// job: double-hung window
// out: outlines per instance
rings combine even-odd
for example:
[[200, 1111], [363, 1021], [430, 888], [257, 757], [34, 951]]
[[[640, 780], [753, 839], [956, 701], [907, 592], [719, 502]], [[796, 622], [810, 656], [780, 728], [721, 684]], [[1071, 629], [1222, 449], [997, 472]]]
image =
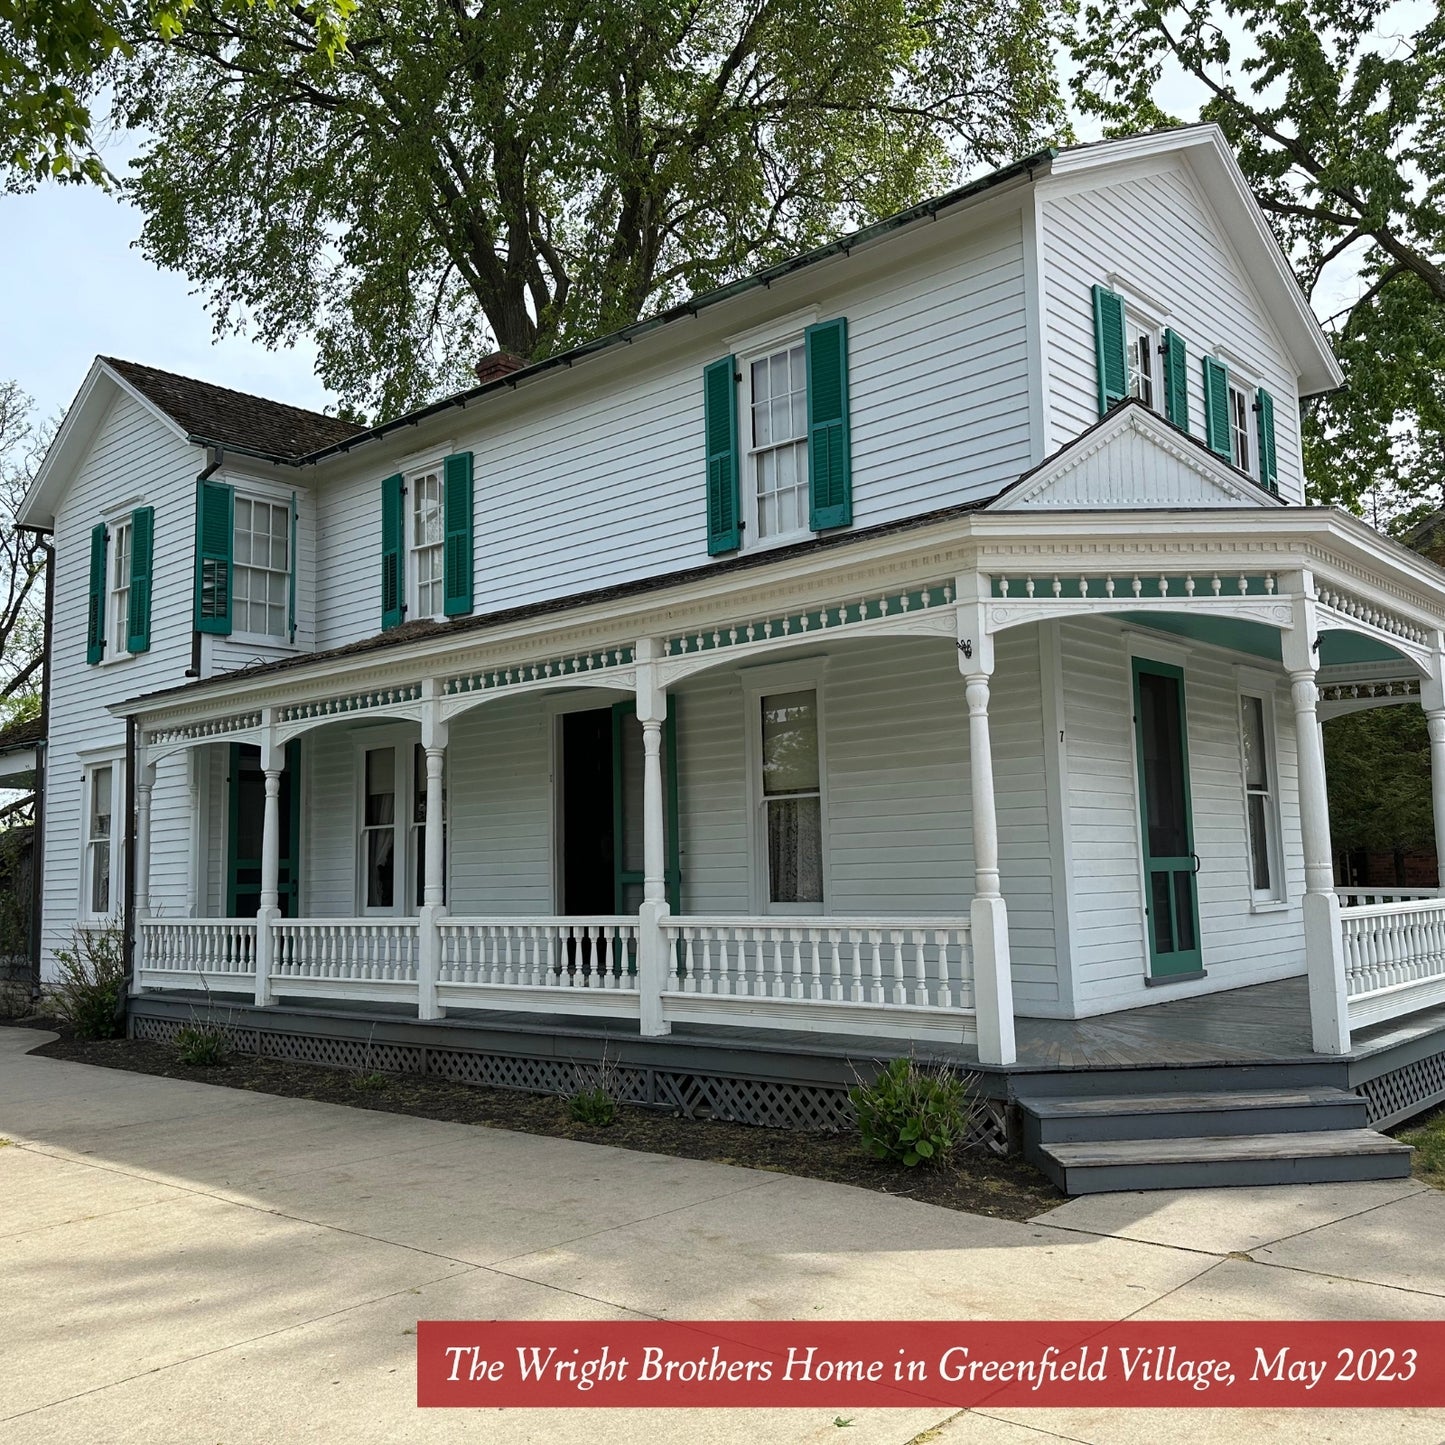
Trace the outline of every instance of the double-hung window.
[[82, 889], [83, 913], [92, 918], [107, 918], [113, 912], [114, 886], [113, 847], [115, 807], [115, 786], [119, 773], [114, 763], [103, 763], [89, 768], [86, 773], [85, 802], [86, 819]]
[[1231, 376], [1228, 382], [1228, 413], [1231, 459], [1237, 468], [1250, 475], [1254, 475], [1252, 436], [1253, 426], [1253, 404], [1250, 392]]
[[1156, 409], [1159, 365], [1157, 332], [1131, 311], [1126, 313], [1126, 357], [1129, 396], [1136, 398], [1152, 409]]
[[1242, 692], [1240, 696], [1244, 794], [1248, 851], [1248, 868], [1251, 896], [1256, 902], [1277, 900], [1283, 896], [1281, 888], [1277, 783], [1270, 698], [1264, 693]]
[[805, 347], [799, 342], [748, 362], [748, 448], [747, 465], [754, 510], [756, 539], [766, 541], [804, 535], [808, 532], [809, 496], [807, 392]]
[[115, 524], [111, 527], [110, 621], [109, 656], [113, 659], [128, 655], [133, 528], [132, 521], [128, 518]]
[[816, 688], [764, 693], [756, 698], [758, 736], [760, 832], [765, 901], [769, 912], [820, 913], [824, 898], [822, 771]]
[[408, 534], [408, 575], [411, 579], [410, 614], [413, 618], [441, 618], [444, 614], [444, 543], [445, 539], [442, 474], [439, 467], [420, 472], [409, 479], [410, 499]]
[[[399, 740], [391, 744], [367, 748], [361, 753], [362, 823], [360, 834], [360, 904], [364, 914], [412, 912], [424, 901], [426, 882], [425, 840], [427, 799], [425, 751], [419, 743]], [[443, 793], [443, 850], [445, 858], [445, 786]]]
[[292, 508], [289, 502], [267, 500], [238, 494], [234, 500], [233, 543], [233, 628], [238, 632], [279, 639], [289, 637]]

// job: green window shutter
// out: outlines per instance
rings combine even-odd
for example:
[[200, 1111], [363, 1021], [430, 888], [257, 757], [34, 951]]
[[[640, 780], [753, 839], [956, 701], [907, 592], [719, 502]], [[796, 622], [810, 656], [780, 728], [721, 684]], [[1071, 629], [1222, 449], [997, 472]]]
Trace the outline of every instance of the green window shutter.
[[471, 614], [474, 602], [473, 483], [473, 453], [467, 452], [446, 457], [444, 468], [444, 613], [449, 617]]
[[148, 651], [150, 644], [154, 531], [154, 507], [142, 507], [133, 511], [131, 518], [131, 547], [127, 627], [127, 650], [133, 654]]
[[1203, 361], [1206, 442], [1210, 449], [1227, 460], [1233, 456], [1231, 443], [1228, 410], [1229, 404], [1228, 369], [1226, 365], [1206, 356]]
[[1271, 491], [1277, 491], [1277, 463], [1273, 405], [1272, 397], [1262, 388], [1257, 391], [1256, 407], [1260, 465], [1259, 473], [1261, 484]]
[[92, 528], [88, 600], [86, 660], [88, 664], [97, 664], [102, 660], [105, 646], [105, 611], [108, 532], [105, 524], [99, 524]]
[[1125, 309], [1122, 297], [1102, 286], [1093, 286], [1093, 305], [1098, 377], [1099, 415], [1104, 416], [1112, 405], [1124, 399], [1128, 392], [1128, 371], [1126, 353]]
[[395, 474], [382, 481], [382, 629], [387, 630], [400, 625], [404, 618], [404, 480], [401, 474]]
[[1182, 337], [1171, 329], [1166, 329], [1163, 338], [1165, 399], [1167, 420], [1187, 432], [1189, 424], [1189, 407], [1186, 345]]
[[852, 524], [850, 439], [847, 372], [848, 366], [846, 318], [840, 318], [808, 327], [805, 332], [808, 416], [810, 503], [810, 527], [813, 532]]
[[707, 366], [704, 372], [705, 441], [707, 476], [707, 523], [709, 556], [735, 551], [741, 543], [737, 406], [734, 357], [730, 355]]
[[197, 507], [195, 605], [195, 628], [200, 632], [227, 635], [232, 631], [232, 588], [234, 492], [229, 485], [202, 480], [198, 482]]

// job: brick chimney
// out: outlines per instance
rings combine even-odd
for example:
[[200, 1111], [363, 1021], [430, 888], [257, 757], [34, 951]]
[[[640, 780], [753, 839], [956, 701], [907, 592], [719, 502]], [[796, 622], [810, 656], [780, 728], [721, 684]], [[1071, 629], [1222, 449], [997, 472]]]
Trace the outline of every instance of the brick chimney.
[[480, 384], [484, 384], [495, 381], [522, 368], [527, 364], [521, 357], [509, 352], [500, 350], [484, 354], [473, 368]]

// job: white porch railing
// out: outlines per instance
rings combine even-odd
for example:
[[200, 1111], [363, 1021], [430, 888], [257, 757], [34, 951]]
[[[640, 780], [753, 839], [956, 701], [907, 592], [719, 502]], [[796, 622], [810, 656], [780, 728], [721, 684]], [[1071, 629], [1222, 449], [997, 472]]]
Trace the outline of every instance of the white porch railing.
[[1340, 916], [1349, 1023], [1354, 1028], [1387, 1020], [1445, 1001], [1445, 897], [1434, 896], [1342, 908]]
[[663, 1016], [676, 1021], [744, 1024], [757, 1027], [820, 1027], [833, 1031], [958, 1040], [975, 1036], [970, 925], [964, 919], [797, 919], [682, 916], [665, 920], [662, 927], [670, 946], [670, 969], [663, 985]]
[[358, 984], [416, 985], [418, 957], [418, 922], [415, 918], [384, 919], [366, 918], [311, 920], [278, 919], [272, 923], [274, 944], [272, 976], [282, 988], [298, 981], [309, 983], [336, 981]]
[[142, 984], [153, 988], [192, 988], [226, 984], [233, 979], [244, 979], [248, 988], [255, 975], [256, 935], [254, 919], [147, 919], [139, 921], [139, 967]]
[[603, 991], [637, 991], [636, 961], [637, 919], [628, 917], [580, 918], [465, 919], [448, 917], [440, 920], [439, 986], [516, 987]]
[[1423, 900], [1445, 896], [1440, 888], [1404, 888], [1361, 886], [1343, 886], [1336, 889], [1343, 908], [1352, 908], [1392, 903]]

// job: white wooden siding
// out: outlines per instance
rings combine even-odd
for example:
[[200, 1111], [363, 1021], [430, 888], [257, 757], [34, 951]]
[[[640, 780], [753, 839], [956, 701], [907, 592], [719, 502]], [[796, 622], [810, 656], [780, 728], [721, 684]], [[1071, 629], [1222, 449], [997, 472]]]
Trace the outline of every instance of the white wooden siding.
[[[1140, 823], [1136, 789], [1131, 662], [1123, 629], [1106, 622], [1068, 622], [1061, 629], [1068, 787], [1066, 818], [1073, 860], [1072, 943], [1078, 1012], [1087, 1015], [1299, 974], [1304, 967], [1300, 903], [1303, 875], [1297, 799], [1296, 758], [1287, 687], [1281, 682], [1274, 710], [1288, 907], [1255, 911], [1250, 901], [1236, 666], [1227, 654], [1206, 648], [1190, 649], [1184, 671], [1196, 851], [1202, 860], [1199, 878], [1200, 927], [1206, 980], [1148, 989], [1141, 873]], [[1170, 661], [1180, 646], [1173, 636], [1161, 643], [1160, 658]]]
[[[55, 516], [56, 553], [44, 853], [43, 972], [53, 975], [53, 950], [67, 941], [81, 904], [81, 813], [84, 763], [98, 750], [111, 748], [119, 761], [125, 745], [125, 725], [105, 711], [110, 702], [179, 683], [189, 662], [194, 493], [199, 451], [175, 438], [147, 409], [127, 396], [114, 399]], [[106, 511], [119, 505], [155, 507], [151, 643], [148, 653], [98, 666], [85, 663], [89, 585], [90, 532]], [[179, 762], [159, 769], [152, 804], [157, 866], [153, 865], [151, 895], [168, 909], [184, 909], [190, 852], [185, 820], [189, 815], [187, 771]], [[113, 819], [118, 853], [125, 820], [119, 811]]]
[[1169, 309], [1160, 319], [1183, 336], [1188, 346], [1189, 430], [1195, 437], [1205, 437], [1202, 358], [1223, 345], [1274, 398], [1280, 496], [1295, 502], [1303, 501], [1296, 372], [1265, 314], [1264, 307], [1227, 242], [1223, 229], [1182, 161], [1172, 160], [1158, 173], [1052, 196], [1046, 183], [1038, 192], [1048, 370], [1045, 378], [1051, 453], [1099, 419], [1092, 293], [1094, 284], [1110, 285], [1127, 296], [1132, 286], [1143, 302]]
[[[476, 611], [486, 612], [707, 563], [702, 392], [702, 367], [729, 350], [723, 322], [711, 317], [665, 355], [642, 344], [507, 398], [492, 397], [467, 412], [449, 412], [385, 445], [368, 447], [318, 480], [319, 529], [324, 541], [317, 578], [317, 640], [320, 647], [340, 646], [380, 627], [380, 503], [382, 479], [430, 444], [474, 453]], [[820, 316], [847, 316], [855, 528], [995, 493], [1029, 465], [1028, 376], [1021, 220], [1015, 212], [969, 233], [954, 222], [941, 223], [931, 250], [884, 271], [862, 256], [819, 276], [801, 275], [751, 299], [725, 322], [728, 333], [815, 305]]]

